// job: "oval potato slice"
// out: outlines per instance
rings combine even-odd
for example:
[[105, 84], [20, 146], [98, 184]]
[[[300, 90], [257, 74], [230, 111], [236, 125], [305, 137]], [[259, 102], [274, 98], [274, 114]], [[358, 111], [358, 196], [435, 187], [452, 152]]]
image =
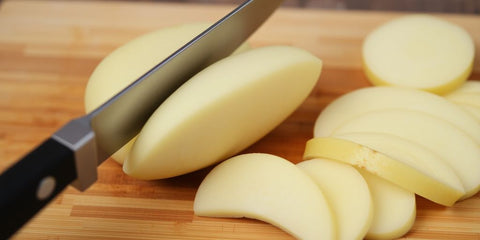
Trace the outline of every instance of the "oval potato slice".
[[472, 93], [480, 94], [480, 80], [469, 80], [464, 83], [458, 88], [453, 91], [453, 92]]
[[334, 131], [342, 125], [360, 115], [370, 112], [389, 109], [400, 109], [413, 110], [427, 113], [440, 119], [447, 121], [475, 139], [478, 145], [480, 145], [480, 125], [472, 116], [465, 112], [456, 105], [442, 97], [426, 92], [418, 90], [395, 87], [367, 87], [350, 92], [336, 99], [325, 108], [318, 117], [315, 123], [314, 132], [314, 137], [324, 137], [331, 136]]
[[368, 185], [362, 176], [355, 168], [350, 165], [327, 159], [318, 158], [297, 163], [297, 166], [310, 176], [317, 184], [320, 188], [328, 202], [335, 217], [337, 228], [337, 239], [352, 240], [360, 240], [364, 238], [370, 228], [373, 217], [373, 204], [371, 194]]
[[461, 199], [464, 199], [475, 194], [480, 188], [480, 148], [471, 137], [451, 124], [443, 120], [422, 112], [394, 109], [396, 110], [385, 110], [372, 112], [364, 114], [353, 119], [343, 125], [334, 132], [334, 134], [365, 132], [380, 133], [391, 134], [408, 140], [424, 147], [438, 156], [439, 161], [443, 161], [450, 166], [461, 180], [466, 193]]
[[453, 92], [445, 96], [448, 100], [453, 102], [457, 104], [463, 104], [470, 105], [475, 107], [480, 108], [480, 93], [466, 92]]
[[141, 131], [124, 165], [124, 171], [131, 176], [143, 179], [158, 179], [176, 176], [197, 170], [227, 158], [239, 152], [264, 136], [285, 119], [302, 103], [316, 83], [321, 71], [322, 61], [306, 51], [297, 48], [284, 46], [272, 46], [254, 49], [225, 58], [203, 70], [178, 89], [154, 112]]
[[[443, 161], [439, 161], [439, 157], [430, 151], [410, 141], [391, 134], [358, 132], [356, 133], [346, 133], [338, 135], [334, 135], [333, 137], [351, 141], [387, 155], [393, 159], [399, 161], [408, 165], [438, 182], [436, 187], [426, 185], [422, 188], [418, 188], [415, 193], [437, 203], [445, 205], [451, 205], [451, 199], [459, 199], [465, 192], [462, 183], [451, 167]], [[419, 179], [415, 180], [417, 186], [420, 186], [424, 183]], [[405, 175], [404, 178], [412, 178], [412, 175]], [[453, 194], [450, 196], [444, 197], [445, 194]]]
[[466, 104], [457, 103], [457, 105], [467, 112], [469, 113], [479, 121], [479, 125], [480, 123], [480, 107], [478, 107]]
[[395, 159], [383, 153], [349, 140], [331, 137], [325, 138], [313, 138], [307, 142], [304, 155], [305, 160], [320, 158], [330, 159], [343, 162], [354, 166], [360, 169], [364, 169], [405, 189], [413, 193], [418, 193], [442, 205], [451, 206], [462, 196], [464, 192], [443, 183], [433, 177], [422, 172], [404, 162]]
[[312, 240], [321, 239], [335, 239], [336, 231], [334, 219], [326, 199], [318, 187], [311, 178], [290, 162], [282, 158], [267, 154], [254, 153], [236, 156], [221, 163], [208, 174], [202, 182], [197, 191], [194, 202], [194, 211], [196, 215], [212, 217], [244, 217], [258, 219], [274, 225], [289, 233], [298, 239]]
[[466, 82], [461, 86], [457, 89], [450, 93], [445, 96], [446, 99], [454, 103], [480, 121], [480, 81], [471, 80]]
[[374, 214], [371, 226], [366, 235], [366, 239], [383, 240], [392, 239], [396, 239], [407, 233], [412, 227], [415, 221], [416, 215], [416, 205], [415, 194], [372, 174], [367, 171], [360, 169], [359, 171], [362, 175], [367, 183], [372, 194], [374, 209]]
[[424, 90], [442, 94], [452, 91], [463, 83], [468, 77], [472, 71], [475, 52], [474, 42], [469, 34], [462, 28], [439, 18], [427, 15], [416, 14], [397, 18], [382, 25], [370, 33], [365, 39], [362, 50], [364, 69], [369, 80], [375, 85], [386, 85], [399, 86]]

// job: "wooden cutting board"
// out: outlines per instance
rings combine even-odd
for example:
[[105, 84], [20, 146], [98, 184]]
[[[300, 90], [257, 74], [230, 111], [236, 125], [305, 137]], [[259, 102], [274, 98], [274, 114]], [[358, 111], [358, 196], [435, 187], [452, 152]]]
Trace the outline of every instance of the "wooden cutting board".
[[[0, 8], [0, 170], [4, 169], [72, 118], [83, 114], [83, 94], [89, 75], [102, 58], [118, 46], [141, 34], [167, 26], [194, 21], [215, 21], [234, 7], [227, 5], [168, 4], [148, 2], [36, 1], [5, 1]], [[289, 235], [266, 223], [248, 219], [216, 219], [193, 216], [192, 207], [196, 189], [209, 169], [166, 180], [142, 181], [126, 176], [119, 165], [108, 159], [99, 169], [99, 181], [83, 193], [70, 187], [16, 235], [15, 239], [292, 239]], [[281, 8], [250, 40], [252, 46], [287, 44], [307, 49], [324, 60], [324, 69], [316, 87], [301, 107], [276, 129], [244, 152], [264, 152], [279, 155], [295, 163], [300, 161], [306, 140], [312, 137], [312, 130], [315, 119], [326, 105], [341, 94], [369, 85], [361, 70], [360, 51], [363, 37], [379, 24], [402, 14], [398, 13], [329, 11]], [[480, 194], [449, 208], [440, 206], [418, 197], [417, 219], [412, 231], [405, 237], [419, 239], [480, 239]], [[480, 16], [438, 15], [465, 28], [473, 37], [477, 48], [476, 59], [480, 59]], [[471, 79], [480, 79], [480, 62], [476, 61]]]

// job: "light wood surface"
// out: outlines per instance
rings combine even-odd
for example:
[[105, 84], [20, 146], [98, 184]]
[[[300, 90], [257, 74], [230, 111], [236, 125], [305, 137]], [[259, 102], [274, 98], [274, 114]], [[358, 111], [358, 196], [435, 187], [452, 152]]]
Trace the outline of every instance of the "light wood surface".
[[[89, 75], [102, 58], [118, 46], [141, 34], [166, 26], [195, 21], [215, 21], [234, 7], [227, 5], [208, 5], [114, 2], [49, 1], [5, 1], [0, 8], [0, 170], [4, 169], [72, 118], [83, 114], [83, 94]], [[154, 181], [140, 181], [125, 175], [120, 166], [112, 160], [107, 160], [99, 169], [99, 181], [83, 193], [70, 187], [18, 233], [15, 239], [292, 239], [289, 235], [268, 224], [251, 219], [215, 219], [194, 216], [192, 207], [196, 189], [209, 169], [170, 179]], [[312, 135], [314, 121], [323, 108], [340, 94], [369, 85], [361, 71], [360, 50], [363, 37], [380, 23], [401, 15], [397, 13], [343, 12], [282, 8], [249, 40], [253, 46], [288, 44], [306, 49], [323, 59], [325, 65], [317, 86], [301, 107], [270, 134], [245, 151], [272, 153], [296, 162], [300, 161], [305, 143]], [[417, 219], [412, 230], [406, 237], [413, 239], [480, 239], [480, 194], [447, 209], [419, 197]], [[464, 27], [473, 37], [477, 48], [474, 69], [471, 79], [480, 79], [480, 16], [438, 15]]]

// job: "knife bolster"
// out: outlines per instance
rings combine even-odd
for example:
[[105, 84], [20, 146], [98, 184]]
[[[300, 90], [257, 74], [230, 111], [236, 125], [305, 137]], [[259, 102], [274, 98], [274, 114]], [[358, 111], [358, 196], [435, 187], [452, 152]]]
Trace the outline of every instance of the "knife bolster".
[[77, 175], [77, 178], [71, 185], [81, 191], [85, 190], [97, 180], [97, 167], [98, 157], [95, 136], [88, 119], [83, 117], [71, 121], [55, 133], [52, 137], [54, 139], [70, 149], [74, 152], [74, 158]]

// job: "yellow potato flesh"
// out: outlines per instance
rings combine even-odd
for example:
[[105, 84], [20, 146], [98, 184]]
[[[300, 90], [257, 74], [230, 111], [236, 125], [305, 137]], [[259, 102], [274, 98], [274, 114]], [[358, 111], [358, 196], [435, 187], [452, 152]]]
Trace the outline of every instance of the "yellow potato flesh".
[[328, 105], [317, 118], [314, 129], [314, 137], [324, 137], [331, 136], [335, 130], [345, 123], [356, 117], [366, 113], [380, 110], [395, 109], [399, 109], [412, 110], [426, 113], [449, 122], [470, 136], [480, 145], [480, 126], [476, 120], [453, 103], [437, 95], [418, 90], [395, 87], [367, 87], [350, 92], [338, 98]]
[[445, 96], [450, 101], [457, 103], [469, 105], [479, 108], [480, 108], [480, 93], [468, 92], [454, 92]]
[[237, 153], [261, 138], [279, 124], [299, 106], [308, 95], [318, 79], [322, 64], [320, 60], [306, 51], [297, 48], [282, 46], [275, 46], [255, 49], [223, 59], [200, 72], [181, 87], [162, 104], [149, 119], [140, 133], [124, 166], [124, 171], [131, 176], [143, 179], [156, 179], [172, 177], [194, 171], [224, 159]]
[[451, 206], [462, 196], [463, 191], [457, 189], [447, 185], [407, 164], [382, 153], [365, 146], [344, 139], [328, 137], [329, 138], [315, 138], [308, 141], [306, 147], [304, 155], [304, 159], [324, 158], [343, 162], [368, 171], [401, 187], [413, 193], [418, 193], [442, 205]]
[[461, 86], [457, 89], [450, 93], [445, 95], [446, 99], [454, 103], [464, 110], [469, 113], [475, 118], [480, 121], [480, 81], [471, 80], [466, 82]]
[[[421, 190], [417, 190], [415, 193], [440, 204], [450, 203], [451, 199], [460, 198], [465, 192], [462, 183], [451, 167], [443, 161], [439, 161], [438, 156], [424, 148], [410, 141], [390, 134], [374, 133], [345, 133], [347, 134], [334, 135], [334, 137], [351, 141], [387, 155], [393, 159], [408, 165], [438, 182], [440, 184], [435, 188], [431, 188], [432, 186], [425, 186]], [[453, 194], [447, 199], [443, 198], [445, 194]], [[418, 179], [417, 185], [423, 184], [422, 180]]]
[[453, 91], [453, 93], [460, 93], [458, 92], [467, 93], [473, 93], [480, 94], [480, 81], [478, 80], [471, 80], [467, 81], [458, 88]]
[[479, 125], [480, 123], [480, 107], [473, 106], [466, 104], [461, 104], [460, 102], [459, 107], [460, 107], [465, 110], [465, 111], [469, 113], [479, 121]]
[[[210, 24], [204, 23], [190, 23], [182, 25], [165, 28], [143, 35], [133, 40], [118, 48], [102, 60], [90, 77], [86, 88], [85, 97], [85, 106], [86, 112], [92, 111], [145, 73], [185, 44], [210, 26]], [[134, 140], [132, 140], [111, 157], [122, 164], [126, 156], [128, 155]], [[249, 49], [248, 44], [244, 44], [236, 51], [245, 51]]]
[[199, 187], [194, 200], [194, 211], [196, 215], [214, 217], [244, 217], [258, 219], [272, 224], [291, 234], [298, 239], [335, 239], [336, 229], [333, 217], [327, 202], [322, 193], [314, 182], [304, 173], [292, 163], [284, 159], [269, 154], [247, 154], [234, 157], [223, 162], [217, 166], [208, 174]]
[[321, 158], [300, 162], [297, 166], [310, 176], [318, 185], [324, 194], [331, 208], [336, 220], [337, 230], [337, 239], [352, 240], [357, 239], [359, 240], [364, 238], [371, 225], [373, 216], [373, 204], [368, 185], [367, 184], [360, 173], [352, 166], [336, 161]]
[[377, 28], [366, 37], [362, 50], [364, 69], [369, 80], [376, 85], [387, 85], [400, 86], [424, 90], [440, 94], [449, 92], [460, 86], [468, 77], [472, 70], [475, 50], [473, 40], [465, 30], [453, 24], [438, 18], [426, 15], [408, 15], [388, 22]]
[[[438, 161], [442, 161], [451, 167], [462, 182], [465, 192], [461, 199], [474, 195], [480, 188], [480, 148], [471, 137], [451, 124], [443, 120], [421, 112], [395, 109], [396, 110], [386, 110], [367, 113], [357, 117], [346, 123], [336, 130], [333, 134], [356, 133], [363, 132], [391, 134], [406, 139], [427, 149], [438, 156]], [[408, 178], [407, 175], [403, 178]]]
[[416, 215], [416, 209], [415, 196], [413, 193], [403, 189], [394, 184], [391, 183], [364, 170], [359, 170], [368, 185], [373, 198], [374, 212], [373, 221], [369, 230], [366, 235], [366, 239], [384, 240], [391, 239], [396, 239], [407, 233], [412, 227], [415, 221]]

